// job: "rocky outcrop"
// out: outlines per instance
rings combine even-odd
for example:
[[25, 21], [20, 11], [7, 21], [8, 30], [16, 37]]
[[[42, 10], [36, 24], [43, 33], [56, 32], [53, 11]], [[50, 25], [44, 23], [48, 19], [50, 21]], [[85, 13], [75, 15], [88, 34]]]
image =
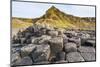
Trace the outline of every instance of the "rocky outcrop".
[[79, 31], [66, 30], [62, 32], [57, 30], [57, 28], [53, 28], [52, 30], [42, 27], [34, 26], [32, 27], [30, 27], [23, 31], [20, 31], [17, 35], [12, 38], [11, 53], [12, 51], [11, 57], [11, 61], [12, 65], [28, 65], [43, 64], [60, 63], [78, 62], [90, 61], [94, 61], [96, 60], [95, 57], [96, 53], [95, 48], [96, 44], [95, 43], [95, 32], [91, 31], [83, 31], [77, 30]]

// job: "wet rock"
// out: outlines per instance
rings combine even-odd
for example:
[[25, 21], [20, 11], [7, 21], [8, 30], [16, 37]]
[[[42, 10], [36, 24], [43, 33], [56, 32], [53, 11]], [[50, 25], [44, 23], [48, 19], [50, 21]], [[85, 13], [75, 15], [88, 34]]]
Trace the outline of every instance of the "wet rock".
[[48, 61], [50, 54], [50, 46], [48, 45], [37, 45], [36, 48], [36, 50], [32, 52], [31, 51], [33, 61], [35, 62]]
[[77, 51], [77, 45], [74, 43], [70, 43], [72, 42], [65, 44], [65, 52], [69, 53], [67, 52], [73, 52]]
[[36, 49], [36, 46], [34, 44], [31, 44], [27, 45], [21, 48], [21, 57], [24, 57], [29, 55], [32, 51]]
[[62, 51], [63, 47], [63, 38], [61, 37], [55, 37], [51, 39], [50, 38], [49, 42], [51, 50], [53, 53], [57, 53], [61, 51]]
[[86, 61], [95, 61], [96, 59], [95, 55], [96, 56], [97, 55], [93, 52], [89, 52], [91, 53], [84, 52], [86, 53], [81, 53], [81, 54], [85, 60]]
[[79, 62], [84, 61], [83, 57], [79, 54], [81, 53], [75, 52], [71, 52], [66, 55], [66, 60], [67, 58], [68, 62]]
[[80, 47], [79, 46], [78, 51], [82, 53], [83, 52], [95, 52], [95, 48], [93, 47], [89, 47], [81, 46], [83, 47]]

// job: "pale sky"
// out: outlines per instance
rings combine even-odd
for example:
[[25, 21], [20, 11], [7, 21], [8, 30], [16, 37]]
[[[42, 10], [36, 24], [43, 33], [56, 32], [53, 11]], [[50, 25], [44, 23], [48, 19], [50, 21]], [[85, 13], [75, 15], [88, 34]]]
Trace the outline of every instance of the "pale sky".
[[41, 3], [27, 2], [21, 2], [13, 1], [12, 4], [12, 16], [15, 17], [31, 18], [36, 18], [41, 16], [46, 13], [44, 12], [49, 9], [51, 6], [55, 6], [57, 8], [61, 11], [66, 12], [64, 13], [70, 14], [75, 16], [86, 17], [95, 17], [95, 7], [91, 6], [87, 6], [73, 5], [69, 5], [65, 4], [67, 5], [61, 4], [55, 4]]

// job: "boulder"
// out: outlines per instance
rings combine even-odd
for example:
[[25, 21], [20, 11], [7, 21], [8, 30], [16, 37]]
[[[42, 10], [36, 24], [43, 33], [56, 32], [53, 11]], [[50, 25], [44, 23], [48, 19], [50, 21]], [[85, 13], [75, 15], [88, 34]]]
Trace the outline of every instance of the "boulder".
[[81, 53], [75, 52], [71, 52], [67, 54], [66, 53], [66, 58], [68, 61], [69, 62], [80, 62], [84, 61], [83, 57], [79, 54]]
[[30, 45], [27, 45], [21, 48], [21, 57], [24, 57], [29, 55], [32, 51], [36, 49], [36, 45], [32, 44], [28, 44]]
[[50, 39], [49, 42], [51, 50], [51, 52], [56, 53], [57, 53], [63, 50], [63, 38], [61, 37], [54, 37]]
[[77, 51], [77, 45], [74, 43], [70, 42], [68, 43], [67, 43], [63, 46], [65, 46], [65, 51], [66, 53], [70, 52], [74, 52]]
[[35, 63], [38, 62], [44, 61], [48, 61], [50, 54], [51, 50], [50, 52], [50, 46], [48, 45], [37, 45], [36, 48], [36, 50], [32, 52], [31, 51], [32, 58]]
[[95, 48], [94, 47], [90, 47], [82, 46], [78, 48], [78, 51], [82, 53], [85, 52], [95, 52]]

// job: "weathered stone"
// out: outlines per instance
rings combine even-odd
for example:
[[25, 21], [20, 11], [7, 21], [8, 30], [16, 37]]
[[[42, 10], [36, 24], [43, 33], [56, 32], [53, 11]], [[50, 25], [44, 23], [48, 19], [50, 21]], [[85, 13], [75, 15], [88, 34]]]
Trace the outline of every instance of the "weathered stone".
[[69, 53], [67, 52], [73, 52], [77, 51], [77, 45], [74, 43], [68, 42], [70, 43], [65, 44], [65, 52]]
[[34, 44], [30, 44], [21, 48], [21, 56], [24, 57], [28, 55], [34, 50], [36, 49], [36, 46]]
[[51, 36], [45, 35], [40, 36], [42, 37], [34, 38], [32, 39], [32, 43], [37, 44], [47, 44], [49, 42], [47, 41], [51, 39]]
[[27, 56], [21, 59], [17, 62], [16, 61], [16, 65], [32, 65], [33, 63], [30, 57]]
[[53, 36], [58, 36], [58, 31], [51, 30], [53, 31], [48, 31], [48, 35]]
[[50, 54], [50, 46], [48, 45], [37, 45], [36, 48], [37, 49], [30, 54], [32, 54], [32, 58], [34, 62], [47, 61], [48, 61]]
[[85, 61], [95, 61], [96, 59], [95, 55], [96, 56], [97, 55], [93, 52], [88, 53], [84, 52], [86, 53], [81, 53], [81, 54]]
[[66, 60], [67, 58], [68, 62], [79, 62], [84, 61], [83, 57], [79, 54], [81, 53], [75, 52], [71, 52], [66, 55]]
[[80, 47], [81, 45], [81, 39], [79, 38], [77, 38], [73, 37], [75, 38], [70, 38], [69, 37], [68, 42], [71, 42], [76, 43], [77, 47]]
[[66, 36], [70, 38], [74, 36], [77, 36], [77, 33], [74, 31], [66, 31], [65, 34], [68, 35]]
[[50, 38], [49, 42], [51, 50], [53, 53], [57, 53], [61, 51], [62, 51], [63, 47], [63, 38], [61, 37], [55, 37], [51, 39]]
[[82, 53], [83, 52], [95, 52], [95, 48], [93, 47], [89, 47], [81, 46], [83, 47], [80, 47], [79, 46], [78, 51]]

